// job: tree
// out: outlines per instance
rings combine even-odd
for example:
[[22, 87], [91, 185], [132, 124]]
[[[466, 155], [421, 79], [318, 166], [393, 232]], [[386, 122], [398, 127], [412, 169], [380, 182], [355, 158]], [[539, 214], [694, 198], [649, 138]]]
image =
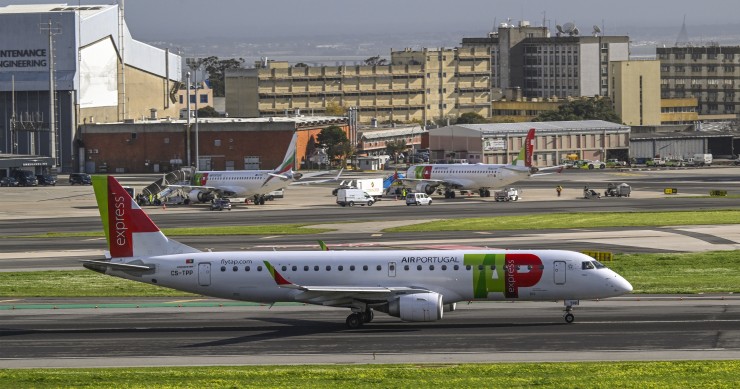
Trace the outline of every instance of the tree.
[[214, 108], [210, 106], [205, 106], [207, 107], [199, 108], [198, 111], [198, 116], [201, 117], [219, 117], [221, 116]]
[[309, 67], [310, 66], [302, 62], [301, 62], [294, 64], [294, 67], [298, 68], [302, 67], [303, 68]]
[[385, 143], [387, 152], [394, 157], [394, 162], [398, 164], [398, 156], [402, 151], [406, 150], [407, 146], [406, 141], [402, 139], [395, 141], [389, 141]]
[[212, 88], [214, 97], [225, 97], [225, 73], [227, 69], [236, 69], [243, 68], [244, 60], [243, 58], [234, 59], [234, 58], [222, 60], [215, 56], [211, 56], [204, 59], [202, 65], [208, 74], [211, 88]]
[[384, 65], [388, 62], [387, 61], [386, 59], [380, 57], [380, 55], [376, 55], [376, 56], [371, 57], [364, 60], [365, 65], [370, 66], [375, 66]]
[[345, 155], [347, 146], [350, 144], [349, 140], [343, 129], [336, 125], [332, 125], [325, 128], [318, 134], [317, 141], [321, 146], [326, 148], [327, 155], [330, 160], [334, 160]]
[[326, 110], [325, 112], [327, 116], [346, 116], [347, 112], [346, 108], [345, 108], [334, 102], [329, 102], [327, 105]]
[[460, 115], [455, 124], [480, 124], [489, 123], [490, 121], [481, 115], [477, 113], [473, 112], [467, 112]]
[[583, 98], [574, 100], [560, 106], [557, 111], [551, 111], [545, 112], [536, 117], [533, 121], [566, 121], [589, 120], [602, 120], [622, 124], [621, 119], [612, 108], [610, 99], [606, 98]]

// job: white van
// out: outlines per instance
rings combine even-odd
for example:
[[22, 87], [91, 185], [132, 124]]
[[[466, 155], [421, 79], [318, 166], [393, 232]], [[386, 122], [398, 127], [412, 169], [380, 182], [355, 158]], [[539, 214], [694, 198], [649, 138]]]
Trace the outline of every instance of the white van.
[[375, 201], [368, 193], [363, 190], [359, 189], [339, 189], [337, 193], [337, 198], [336, 203], [342, 206], [353, 206], [356, 204], [364, 206], [365, 205], [371, 206]]
[[415, 205], [432, 205], [432, 199], [425, 193], [408, 193], [406, 197], [406, 206]]

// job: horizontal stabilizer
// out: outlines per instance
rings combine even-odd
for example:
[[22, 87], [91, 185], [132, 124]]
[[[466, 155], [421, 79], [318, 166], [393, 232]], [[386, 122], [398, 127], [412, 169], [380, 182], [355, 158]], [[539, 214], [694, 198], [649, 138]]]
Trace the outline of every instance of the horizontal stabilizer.
[[145, 271], [153, 270], [155, 266], [151, 265], [138, 265], [122, 263], [117, 263], [105, 261], [89, 260], [82, 260], [83, 266], [88, 267], [87, 265], [94, 267], [103, 267], [110, 268], [114, 270]]

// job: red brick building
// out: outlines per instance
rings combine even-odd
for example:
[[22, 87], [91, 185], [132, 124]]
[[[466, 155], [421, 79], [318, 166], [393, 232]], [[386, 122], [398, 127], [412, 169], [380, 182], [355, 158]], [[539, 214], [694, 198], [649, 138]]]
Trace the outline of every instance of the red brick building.
[[185, 120], [153, 120], [130, 123], [92, 124], [81, 125], [77, 135], [80, 157], [85, 159], [84, 168], [85, 172], [140, 173], [166, 172], [190, 165], [195, 166], [196, 153], [200, 162], [200, 170], [273, 169], [281, 163], [294, 132], [298, 132], [296, 156], [296, 170], [300, 169], [306, 159], [313, 151], [316, 138], [323, 129], [332, 125], [341, 127], [349, 136], [349, 125], [346, 117], [276, 117], [240, 119], [234, 118], [211, 118], [198, 120], [197, 154], [195, 126], [192, 122], [189, 131]]

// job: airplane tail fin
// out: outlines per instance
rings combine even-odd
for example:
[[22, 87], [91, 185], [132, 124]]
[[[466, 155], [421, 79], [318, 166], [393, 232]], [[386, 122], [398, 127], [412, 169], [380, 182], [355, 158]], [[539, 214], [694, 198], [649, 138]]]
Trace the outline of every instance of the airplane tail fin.
[[284, 158], [280, 166], [275, 169], [273, 173], [277, 175], [286, 175], [286, 173], [291, 173], [293, 168], [295, 167], [295, 159], [297, 140], [298, 133], [294, 132], [292, 139], [289, 145]]
[[92, 176], [92, 182], [104, 230], [108, 244], [110, 258], [145, 257], [172, 254], [201, 252], [200, 251], [171, 239], [167, 238], [131, 197], [115, 178], [111, 176]]
[[535, 129], [533, 128], [529, 130], [529, 131], [525, 139], [525, 141], [517, 157], [513, 160], [511, 164], [512, 166], [527, 167], [532, 167], [533, 143], [535, 135]]

